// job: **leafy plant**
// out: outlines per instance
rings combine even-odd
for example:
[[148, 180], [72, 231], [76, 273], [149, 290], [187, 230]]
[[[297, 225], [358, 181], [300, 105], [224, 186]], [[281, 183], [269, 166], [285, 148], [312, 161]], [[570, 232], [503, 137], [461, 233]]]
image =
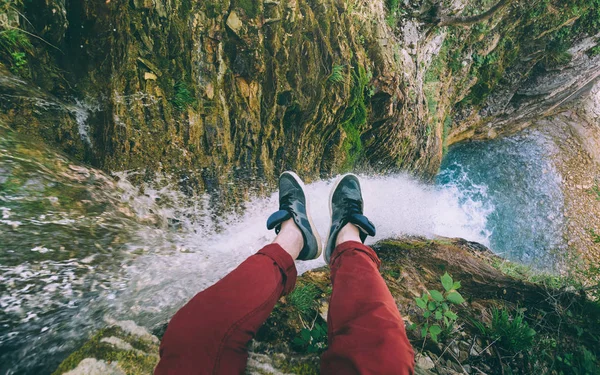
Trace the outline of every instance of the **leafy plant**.
[[301, 330], [299, 335], [293, 339], [292, 343], [296, 348], [297, 350], [308, 353], [319, 353], [324, 351], [327, 347], [327, 329], [326, 322], [319, 320], [314, 322], [313, 327], [309, 328], [306, 327]]
[[558, 363], [558, 367], [567, 373], [571, 372], [571, 373], [579, 375], [590, 374], [598, 374], [597, 359], [595, 355], [582, 346], [579, 350], [573, 353], [565, 353], [561, 355], [557, 355], [556, 359]]
[[328, 78], [327, 81], [331, 83], [339, 83], [343, 82], [345, 78], [344, 77], [343, 71], [345, 66], [343, 65], [334, 65], [332, 68], [332, 72]]
[[[459, 316], [451, 308], [451, 304], [460, 304], [465, 301], [461, 294], [457, 291], [461, 286], [459, 281], [455, 282], [449, 274], [445, 273], [440, 279], [445, 292], [433, 290], [423, 293], [423, 297], [415, 298], [417, 305], [422, 311], [422, 316], [425, 320], [424, 324], [420, 328], [421, 335], [424, 339], [429, 335], [434, 342], [438, 342], [438, 337], [444, 330], [450, 330]], [[418, 329], [417, 325], [413, 323], [408, 329]]]
[[27, 63], [26, 56], [24, 52], [12, 52], [11, 55], [13, 59], [14, 63], [16, 67], [20, 67], [26, 65]]
[[172, 100], [173, 105], [179, 109], [184, 109], [186, 108], [195, 102], [195, 99], [187, 84], [183, 82], [177, 82], [174, 87], [175, 91], [174, 97]]
[[12, 63], [11, 70], [16, 73], [22, 73], [22, 69], [27, 65], [27, 54], [32, 52], [33, 47], [28, 37], [22, 30], [14, 28], [4, 30], [0, 30], [0, 56]]
[[293, 306], [302, 314], [306, 316], [310, 314], [313, 310], [315, 306], [315, 301], [317, 297], [320, 293], [317, 287], [313, 284], [298, 285], [286, 298], [289, 303]]
[[493, 307], [491, 321], [487, 326], [479, 322], [474, 322], [475, 326], [478, 328], [482, 335], [495, 344], [499, 348], [510, 353], [517, 353], [528, 350], [532, 347], [536, 333], [534, 329], [530, 328], [528, 324], [525, 320], [524, 314], [522, 310], [518, 310], [514, 318], [506, 309], [502, 310]]

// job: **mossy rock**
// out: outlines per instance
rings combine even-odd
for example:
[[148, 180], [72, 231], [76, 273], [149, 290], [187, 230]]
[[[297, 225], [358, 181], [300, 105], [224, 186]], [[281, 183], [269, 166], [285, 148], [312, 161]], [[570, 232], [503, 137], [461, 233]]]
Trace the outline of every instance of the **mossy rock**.
[[116, 325], [110, 326], [99, 331], [79, 349], [73, 353], [64, 361], [60, 365], [53, 374], [56, 375], [68, 373], [69, 375], [86, 374], [93, 369], [100, 374], [124, 374], [131, 375], [152, 374], [159, 359], [158, 351], [159, 347], [159, 339], [129, 321], [127, 322], [116, 322]]

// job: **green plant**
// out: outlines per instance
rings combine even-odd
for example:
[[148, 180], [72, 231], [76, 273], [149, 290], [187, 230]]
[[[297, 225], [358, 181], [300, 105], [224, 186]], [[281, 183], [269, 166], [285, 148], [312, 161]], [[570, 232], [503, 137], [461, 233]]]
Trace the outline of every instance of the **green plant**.
[[346, 156], [342, 170], [350, 170], [356, 163], [362, 154], [363, 148], [361, 137], [362, 132], [367, 121], [368, 113], [365, 94], [368, 94], [367, 86], [370, 82], [372, 74], [366, 70], [363, 66], [359, 65], [352, 71], [352, 85], [350, 88], [350, 97], [341, 122], [341, 126], [344, 131], [346, 136], [342, 144], [342, 148]]
[[175, 91], [173, 99], [171, 101], [175, 107], [182, 110], [193, 104], [195, 100], [194, 96], [185, 82], [180, 81], [175, 84], [174, 91]]
[[400, 273], [399, 270], [393, 269], [386, 269], [382, 271], [382, 274], [387, 277], [395, 280], [399, 278], [400, 277]]
[[557, 367], [561, 369], [561, 373], [572, 373], [578, 375], [598, 374], [599, 370], [597, 366], [597, 359], [595, 355], [584, 347], [582, 346], [577, 351], [558, 354], [556, 357]]
[[258, 14], [258, 2], [257, 2], [253, 0], [237, 0], [236, 3], [238, 7], [243, 9], [248, 17], [253, 18], [257, 16]]
[[397, 19], [394, 13], [390, 13], [385, 16], [386, 23], [390, 28], [394, 28], [395, 27], [397, 23]]
[[0, 31], [0, 46], [8, 50], [21, 49], [30, 49], [33, 47], [29, 39], [25, 33], [21, 30], [16, 28], [10, 28], [5, 30]]
[[345, 79], [343, 70], [344, 72], [345, 65], [334, 65], [332, 68], [332, 72], [327, 79], [328, 82], [333, 83], [340, 83], [344, 81]]
[[398, 8], [399, 4], [399, 0], [386, 0], [386, 5], [388, 9], [388, 10], [393, 11]]
[[25, 33], [19, 29], [12, 28], [0, 31], [0, 57], [3, 57], [12, 64], [11, 69], [16, 73], [23, 73], [22, 69], [27, 65], [27, 54], [32, 53], [33, 47], [29, 39]]
[[482, 335], [492, 342], [499, 348], [507, 352], [514, 354], [528, 350], [532, 347], [536, 333], [525, 320], [524, 314], [522, 310], [518, 310], [514, 318], [506, 309], [502, 310], [493, 307], [491, 321], [487, 326], [479, 322], [474, 322], [475, 326], [478, 328]]
[[594, 229], [589, 229], [589, 232], [592, 237], [592, 241], [597, 244], [600, 243], [600, 234], [596, 233]]
[[320, 293], [317, 287], [313, 284], [306, 284], [298, 286], [286, 297], [287, 301], [299, 311], [303, 316], [309, 315], [313, 312], [315, 305], [316, 299]]
[[327, 323], [319, 319], [314, 322], [312, 328], [305, 327], [301, 330], [299, 335], [293, 339], [292, 344], [298, 351], [309, 353], [322, 353], [327, 347]]
[[26, 56], [24, 52], [12, 52], [11, 54], [15, 65], [16, 67], [20, 67], [26, 65], [27, 63]]
[[492, 266], [507, 275], [514, 278], [546, 286], [551, 288], [558, 289], [569, 286], [578, 288], [582, 285], [571, 275], [565, 275], [565, 276], [542, 272], [535, 270], [529, 266], [508, 261], [508, 260], [497, 258], [490, 262]]
[[448, 144], [447, 139], [448, 141], [448, 136], [452, 127], [452, 118], [451, 116], [447, 116], [444, 121], [443, 125], [442, 140], [443, 154], [446, 155], [448, 151]]
[[[438, 342], [438, 337], [444, 330], [451, 330], [458, 316], [451, 308], [451, 304], [460, 304], [464, 302], [464, 299], [457, 290], [462, 286], [459, 281], [455, 282], [449, 274], [445, 273], [440, 279], [444, 289], [443, 293], [437, 290], [430, 290], [426, 292], [419, 298], [415, 298], [416, 304], [422, 311], [422, 316], [425, 321], [421, 327], [420, 331], [421, 335], [424, 339], [429, 335], [434, 342]], [[407, 328], [412, 329], [418, 329], [417, 325], [414, 323]]]

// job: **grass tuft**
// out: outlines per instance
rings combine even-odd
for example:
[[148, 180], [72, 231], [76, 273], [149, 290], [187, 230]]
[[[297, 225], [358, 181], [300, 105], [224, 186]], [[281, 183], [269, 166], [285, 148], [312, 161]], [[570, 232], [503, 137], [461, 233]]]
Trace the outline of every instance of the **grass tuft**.
[[502, 310], [493, 307], [492, 312], [492, 318], [490, 323], [486, 325], [476, 321], [474, 325], [478, 328], [482, 335], [492, 342], [496, 343], [497, 347], [508, 353], [515, 354], [529, 350], [533, 345], [536, 334], [535, 330], [529, 327], [522, 310], [518, 310], [516, 315], [512, 316], [506, 309]]

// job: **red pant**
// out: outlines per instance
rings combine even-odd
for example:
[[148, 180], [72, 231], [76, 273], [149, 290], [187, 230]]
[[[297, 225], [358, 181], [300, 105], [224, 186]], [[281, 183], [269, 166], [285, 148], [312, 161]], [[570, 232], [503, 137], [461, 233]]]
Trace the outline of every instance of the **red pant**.
[[[197, 295], [174, 315], [169, 324], [160, 346], [160, 360], [154, 374], [242, 374], [246, 366], [248, 343], [269, 315], [280, 296], [289, 293], [294, 287], [297, 274], [293, 259], [278, 244], [270, 244], [243, 262], [240, 266], [214, 285]], [[406, 335], [403, 321], [396, 306], [395, 302], [378, 271], [380, 261], [372, 249], [358, 242], [350, 241], [337, 246], [331, 259], [331, 278], [333, 287], [328, 316], [328, 349], [321, 358], [321, 374], [413, 374], [414, 353]]]

